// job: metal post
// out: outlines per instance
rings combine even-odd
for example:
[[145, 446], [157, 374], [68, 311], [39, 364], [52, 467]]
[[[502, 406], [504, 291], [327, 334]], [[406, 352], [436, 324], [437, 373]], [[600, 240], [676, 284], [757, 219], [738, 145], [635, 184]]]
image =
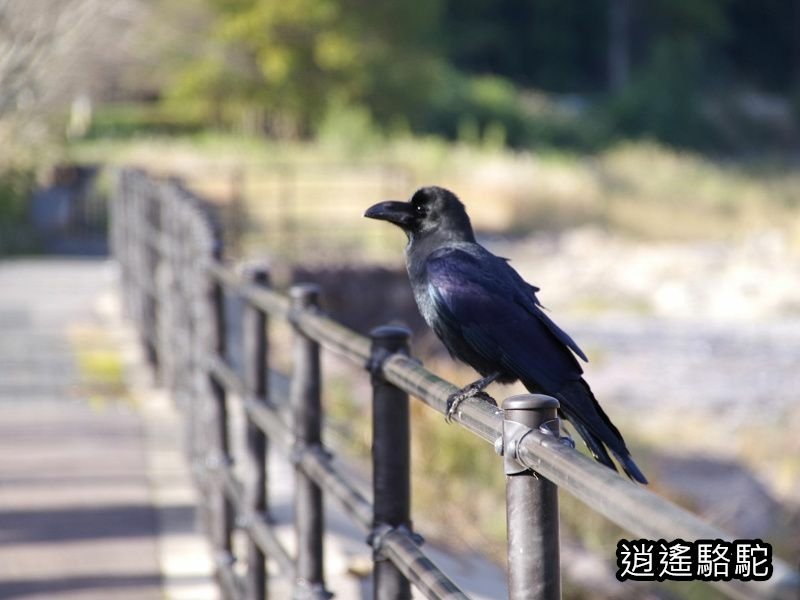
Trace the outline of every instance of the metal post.
[[172, 216], [174, 212], [174, 201], [168, 190], [161, 190], [161, 214], [160, 218], [162, 246], [160, 253], [160, 260], [156, 274], [156, 288], [158, 295], [158, 307], [157, 321], [159, 325], [158, 338], [158, 352], [161, 368], [161, 382], [172, 398], [177, 397], [179, 388], [178, 381], [180, 375], [184, 370], [181, 365], [183, 356], [180, 349], [175, 342], [181, 319], [176, 301], [178, 293], [176, 259], [178, 251], [179, 238], [176, 233], [174, 220]]
[[246, 226], [245, 191], [245, 172], [243, 167], [240, 165], [233, 168], [230, 174], [229, 183], [229, 199], [227, 215], [228, 217], [227, 227], [229, 234], [229, 241], [234, 254], [240, 255]]
[[[266, 334], [267, 320], [265, 312], [246, 302], [243, 312], [243, 347], [244, 379], [247, 391], [260, 402], [268, 402], [268, 338]], [[246, 425], [246, 434], [249, 469], [245, 490], [247, 506], [257, 515], [265, 515], [268, 509], [267, 502], [267, 440], [265, 434], [248, 417]], [[248, 544], [247, 600], [264, 600], [268, 594], [268, 584], [266, 564], [266, 557], [257, 544], [250, 537]], [[245, 281], [254, 285], [265, 286], [269, 285], [269, 275], [265, 268], [248, 268], [244, 274]]]
[[217, 411], [213, 402], [212, 383], [207, 364], [208, 355], [217, 348], [216, 336], [218, 332], [213, 304], [208, 300], [211, 292], [208, 267], [219, 253], [214, 251], [214, 239], [206, 225], [187, 203], [183, 202], [179, 213], [184, 235], [183, 272], [187, 278], [185, 281], [191, 325], [187, 339], [191, 369], [190, 377], [187, 381], [187, 402], [184, 409], [188, 415], [187, 437], [193, 475], [200, 492], [200, 518], [211, 537], [212, 544], [216, 544], [218, 531], [216, 515], [220, 496], [215, 490], [209, 471], [210, 462], [215, 445], [209, 413]]
[[397, 567], [380, 553], [380, 536], [392, 529], [400, 527], [410, 528], [410, 455], [409, 402], [407, 393], [385, 381], [380, 372], [380, 365], [389, 355], [398, 352], [408, 355], [410, 331], [402, 327], [382, 326], [370, 331], [372, 343], [370, 366], [372, 373], [372, 452], [374, 507], [372, 543], [376, 550], [373, 554], [374, 565], [373, 596], [374, 600], [411, 600], [411, 585]]
[[508, 549], [508, 584], [510, 600], [552, 600], [560, 598], [559, 521], [557, 487], [551, 482], [516, 462], [516, 449], [519, 442], [529, 430], [538, 428], [546, 423], [549, 430], [558, 435], [557, 411], [559, 404], [555, 398], [537, 394], [524, 394], [507, 398], [504, 403], [503, 441], [506, 482]]
[[157, 273], [160, 259], [160, 250], [151, 243], [150, 239], [160, 239], [161, 234], [159, 208], [159, 199], [156, 195], [156, 189], [151, 189], [144, 201], [142, 215], [142, 222], [144, 233], [144, 238], [142, 242], [144, 246], [144, 268], [142, 274], [147, 283], [147, 290], [145, 294], [144, 316], [144, 343], [146, 358], [157, 380], [162, 376], [160, 358], [158, 351], [158, 337], [160, 333], [160, 325], [158, 319], [159, 305]]
[[[213, 405], [212, 437], [215, 446], [210, 457], [212, 470], [227, 468], [231, 463], [228, 419], [227, 396], [225, 388], [212, 374], [208, 375]], [[215, 546], [219, 563], [218, 568], [223, 568], [232, 561], [232, 549], [233, 509], [225, 493], [224, 486], [220, 483], [214, 486], [214, 496], [212, 508], [213, 530]], [[209, 292], [210, 317], [212, 322], [211, 341], [211, 352], [224, 361], [226, 356], [226, 328], [224, 291], [221, 284], [208, 274], [209, 279]], [[221, 257], [221, 244], [217, 241], [213, 246], [212, 260], [219, 261]]]
[[[296, 578], [294, 592], [295, 600], [317, 599], [322, 600], [330, 596], [325, 589], [324, 580], [323, 545], [324, 518], [321, 488], [296, 465], [295, 470], [295, 494], [294, 501], [296, 548]], [[320, 360], [319, 343], [305, 336], [295, 324], [293, 344], [293, 370], [290, 393], [296, 454], [321, 445]], [[318, 307], [319, 288], [315, 285], [305, 284], [294, 286], [290, 291], [291, 309], [294, 314], [306, 310]]]

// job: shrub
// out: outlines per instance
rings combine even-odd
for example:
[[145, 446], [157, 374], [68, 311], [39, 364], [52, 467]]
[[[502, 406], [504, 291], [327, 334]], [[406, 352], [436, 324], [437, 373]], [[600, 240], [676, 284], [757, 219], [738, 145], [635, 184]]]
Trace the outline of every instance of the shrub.
[[506, 144], [514, 148], [564, 148], [578, 151], [595, 150], [609, 139], [602, 121], [575, 103], [561, 102], [543, 94], [519, 89], [506, 79], [494, 76], [479, 76], [467, 77], [455, 71], [449, 71], [440, 80], [438, 89], [427, 112], [416, 124], [419, 130], [437, 132], [451, 139], [458, 139], [467, 143], [482, 143], [490, 148]]
[[659, 43], [653, 52], [651, 59], [635, 76], [632, 82], [619, 93], [611, 98], [604, 109], [612, 129], [617, 137], [653, 138], [674, 146], [708, 150], [717, 147], [721, 141], [711, 122], [703, 113], [702, 93], [707, 84], [704, 80], [704, 74], [698, 45], [687, 40], [670, 40]]
[[34, 244], [30, 229], [27, 222], [27, 204], [33, 187], [34, 179], [33, 172], [28, 169], [16, 167], [9, 167], [0, 171], [0, 255], [30, 251]]

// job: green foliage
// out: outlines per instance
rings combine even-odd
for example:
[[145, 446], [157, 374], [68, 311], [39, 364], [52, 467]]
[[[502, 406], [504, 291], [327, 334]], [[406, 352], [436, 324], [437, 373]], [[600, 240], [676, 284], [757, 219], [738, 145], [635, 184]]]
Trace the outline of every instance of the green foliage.
[[[219, 128], [279, 138], [345, 140], [347, 127], [355, 127], [350, 150], [367, 147], [382, 135], [413, 132], [490, 147], [545, 148], [597, 151], [622, 138], [653, 138], [675, 146], [715, 151], [740, 151], [750, 146], [798, 143], [797, 117], [778, 124], [765, 136], [758, 131], [766, 125], [728, 101], [732, 82], [787, 94], [798, 87], [796, 49], [792, 3], [733, 0], [662, 0], [616, 3], [606, 0], [517, 2], [482, 0], [433, 0], [423, 3], [369, 2], [365, 0], [194, 0], [191, 11], [176, 8], [180, 0], [158, 0], [178, 14], [175, 27], [194, 30], [193, 36], [173, 47], [164, 95], [171, 107], [203, 118]], [[609, 94], [610, 78], [612, 48], [624, 48], [631, 77], [615, 76], [613, 94]], [[608, 25], [622, 6], [628, 28]], [[154, 123], [144, 129], [169, 128], [168, 123]], [[175, 128], [186, 126], [178, 117]]]
[[205, 128], [206, 113], [196, 105], [160, 104], [126, 104], [107, 104], [99, 109], [93, 119], [87, 137], [95, 139], [102, 138], [125, 138], [141, 134], [180, 135], [198, 132]]
[[468, 73], [483, 75], [489, 73], [506, 78], [521, 86], [541, 88], [557, 92], [590, 90], [604, 84], [605, 29], [596, 25], [605, 21], [606, 2], [602, 0], [583, 0], [579, 2], [564, 2], [560, 0], [540, 0], [536, 2], [498, 2], [494, 0], [447, 0], [445, 4], [445, 22], [442, 31], [446, 40], [447, 55], [456, 67]]
[[703, 72], [697, 44], [689, 41], [664, 41], [655, 48], [651, 61], [641, 69], [631, 84], [609, 102], [608, 117], [617, 135], [624, 137], [650, 136], [676, 146], [688, 146], [698, 148], [708, 148], [714, 146], [713, 131], [710, 123], [702, 113], [702, 97], [700, 93]]
[[0, 171], [0, 255], [30, 251], [33, 245], [31, 235], [27, 223], [27, 205], [34, 183], [33, 170], [19, 167], [8, 167]]
[[32, 188], [33, 180], [33, 173], [27, 169], [11, 168], [0, 173], [0, 221], [8, 223], [19, 223], [25, 218], [26, 202]]
[[600, 122], [589, 115], [560, 104], [545, 94], [521, 91], [507, 79], [491, 76], [466, 77], [452, 70], [448, 75], [447, 83], [441, 87], [426, 121], [421, 122], [420, 129], [440, 131], [447, 136], [464, 142], [496, 147], [501, 144], [516, 147], [542, 148], [559, 147], [577, 150], [593, 150], [602, 145], [608, 137]]
[[412, 106], [423, 106], [426, 102], [425, 91], [436, 68], [424, 39], [428, 23], [435, 18], [437, 2], [427, 2], [424, 7], [393, 3], [369, 3], [358, 0], [207, 0], [213, 15], [207, 34], [208, 51], [200, 58], [188, 60], [168, 88], [170, 99], [197, 103], [205, 107], [219, 126], [248, 120], [253, 131], [261, 129], [283, 137], [306, 137], [320, 127], [329, 111], [346, 104], [364, 105], [383, 122], [389, 122]]
[[639, 16], [650, 30], [643, 60], [635, 65], [634, 75], [630, 83], [606, 103], [604, 117], [617, 137], [645, 137], [654, 138], [672, 145], [707, 150], [718, 148], [722, 142], [720, 134], [705, 108], [719, 83], [719, 78], [708, 74], [721, 72], [720, 58], [713, 49], [723, 42], [728, 34], [728, 21], [724, 10], [727, 0], [699, 0], [695, 2], [677, 2], [666, 0], [659, 0], [641, 8]]

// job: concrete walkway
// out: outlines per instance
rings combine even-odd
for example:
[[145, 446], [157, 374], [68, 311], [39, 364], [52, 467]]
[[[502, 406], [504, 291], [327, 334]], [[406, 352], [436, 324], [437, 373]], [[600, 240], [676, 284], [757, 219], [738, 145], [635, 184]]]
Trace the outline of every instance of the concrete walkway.
[[[108, 261], [97, 259], [27, 259], [0, 262], [0, 598], [145, 600], [167, 598], [210, 598], [206, 569], [197, 567], [196, 549], [204, 544], [194, 531], [192, 509], [181, 465], [176, 463], [175, 431], [161, 437], [146, 418], [154, 409], [140, 410], [122, 382], [109, 381], [121, 364], [119, 341], [97, 307], [114, 289], [113, 269]], [[185, 545], [187, 535], [192, 549], [188, 555], [174, 554], [170, 565], [165, 549], [177, 550]], [[174, 559], [189, 556], [189, 563], [176, 566]], [[163, 445], [166, 436], [172, 446]]]
[[[115, 269], [107, 259], [22, 259], [0, 262], [0, 593], [0, 599], [106, 600], [218, 600], [218, 591], [211, 578], [211, 563], [207, 540], [197, 532], [194, 515], [196, 500], [182, 451], [181, 423], [168, 397], [148, 383], [146, 370], [134, 367], [139, 349], [131, 330], [121, 325], [117, 310]], [[326, 581], [338, 599], [353, 600], [371, 598], [371, 555], [363, 533], [330, 502], [326, 502]], [[476, 600], [487, 600], [504, 597], [504, 573], [476, 555], [455, 556], [426, 545], [432, 559]], [[293, 476], [288, 460], [275, 451], [270, 456], [271, 508], [278, 535], [290, 549], [293, 545], [291, 509]], [[290, 598], [291, 582], [273, 570], [270, 587], [274, 598]], [[124, 382], [92, 381], [115, 367], [125, 366]], [[241, 419], [240, 411], [234, 407], [232, 417]]]

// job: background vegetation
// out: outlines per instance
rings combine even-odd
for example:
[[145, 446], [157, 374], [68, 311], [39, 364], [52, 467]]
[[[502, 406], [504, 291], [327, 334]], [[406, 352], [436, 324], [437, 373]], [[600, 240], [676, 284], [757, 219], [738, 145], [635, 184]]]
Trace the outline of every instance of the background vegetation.
[[[124, 0], [111, 6], [97, 0], [65, 0], [54, 11], [44, 0], [4, 4], [0, 17], [8, 25], [0, 42], [7, 58], [0, 67], [2, 135], [40, 136], [48, 124], [66, 125], [70, 135], [129, 135], [135, 132], [185, 133], [210, 127], [282, 139], [311, 139], [321, 136], [338, 119], [365, 124], [384, 135], [429, 134], [469, 141], [485, 140], [518, 148], [557, 148], [591, 152], [622, 139], [643, 138], [719, 154], [752, 154], [756, 151], [797, 149], [800, 94], [800, 3], [796, 0], [650, 0], [585, 0], [580, 2], [501, 0], [433, 0], [422, 3], [365, 2], [361, 0]], [[93, 120], [83, 116], [99, 103], [103, 113]]]
[[[490, 135], [515, 147], [563, 147], [590, 151], [626, 137], [650, 137], [675, 145], [719, 152], [754, 151], [753, 143], [778, 145], [796, 137], [796, 97], [800, 84], [800, 43], [795, 35], [800, 9], [795, 1], [697, 0], [634, 2], [623, 0], [553, 1], [434, 0], [423, 3], [371, 3], [358, 0], [292, 0], [278, 4], [269, 0], [208, 0], [190, 5], [162, 0], [157, 16], [172, 14], [175, 28], [201, 5], [205, 20], [189, 34], [193, 53], [181, 52], [166, 70], [161, 90], [168, 99], [198, 107], [218, 125], [288, 137], [309, 137], [319, 132], [327, 117], [345, 107], [362, 109], [381, 132], [406, 131], [444, 135], [449, 138]], [[774, 130], [751, 136], [757, 113], [771, 110]]]
[[[242, 172], [243, 197], [259, 197], [262, 220], [287, 224], [264, 207], [307, 196], [301, 188], [284, 195], [269, 174], [290, 163], [307, 172], [320, 163], [376, 164], [400, 174], [376, 185], [385, 192], [405, 194], [415, 184], [437, 180], [477, 196], [489, 192], [516, 217], [487, 220], [489, 230], [501, 230], [510, 223], [519, 231], [593, 223], [643, 236], [727, 235], [764, 208], [767, 222], [783, 222], [796, 203], [793, 172], [800, 141], [800, 0], [686, 0], [635, 2], [629, 0], [539, 1], [437, 0], [421, 3], [364, 2], [360, 0], [123, 0], [110, 5], [99, 0], [66, 0], [55, 7], [43, 0], [1, 6], [3, 60], [0, 69], [0, 180], [8, 180], [2, 213], [6, 222], [28, 192], [15, 183], [17, 173], [33, 174], [62, 159], [130, 159], [130, 140], [137, 140], [137, 159], [177, 170], [222, 200], [229, 200], [235, 170]], [[216, 166], [213, 177], [203, 177], [211, 161]]]

